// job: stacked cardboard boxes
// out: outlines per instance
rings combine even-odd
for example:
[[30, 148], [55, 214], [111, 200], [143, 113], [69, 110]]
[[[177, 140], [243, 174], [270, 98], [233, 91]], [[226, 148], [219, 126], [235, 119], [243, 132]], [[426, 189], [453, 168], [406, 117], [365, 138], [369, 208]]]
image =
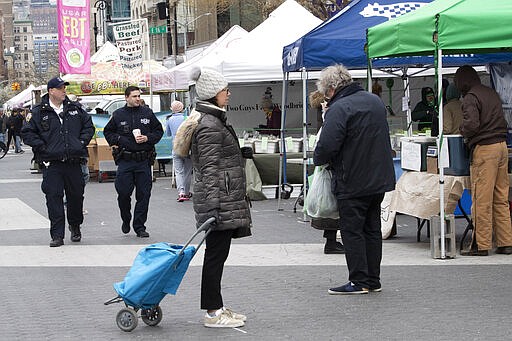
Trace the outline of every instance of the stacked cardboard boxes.
[[90, 171], [99, 171], [99, 165], [100, 161], [113, 161], [112, 151], [105, 138], [95, 138], [97, 139], [92, 139], [88, 146], [89, 158], [88, 166]]

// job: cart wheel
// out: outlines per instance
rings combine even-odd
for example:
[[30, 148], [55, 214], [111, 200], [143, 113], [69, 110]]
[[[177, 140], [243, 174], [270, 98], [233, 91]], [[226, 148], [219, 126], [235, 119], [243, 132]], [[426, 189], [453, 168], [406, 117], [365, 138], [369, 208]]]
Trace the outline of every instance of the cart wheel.
[[137, 327], [138, 319], [137, 314], [134, 309], [128, 308], [122, 308], [118, 313], [116, 319], [117, 326], [122, 330], [126, 332], [130, 332], [131, 331]]
[[156, 307], [141, 310], [141, 317], [143, 322], [149, 326], [155, 326], [159, 324], [161, 322], [162, 318], [162, 312], [161, 307], [157, 305]]

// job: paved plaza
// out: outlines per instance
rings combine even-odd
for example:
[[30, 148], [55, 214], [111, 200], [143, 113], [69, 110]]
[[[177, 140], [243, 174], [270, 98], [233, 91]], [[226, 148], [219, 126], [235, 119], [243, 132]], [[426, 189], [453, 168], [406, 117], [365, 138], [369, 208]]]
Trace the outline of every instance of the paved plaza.
[[[158, 326], [150, 327], [139, 321], [138, 327], [128, 334], [116, 327], [115, 318], [123, 304], [102, 305], [116, 295], [111, 285], [123, 279], [138, 251], [148, 244], [164, 241], [182, 244], [195, 232], [192, 202], [176, 203], [177, 194], [168, 177], [160, 177], [154, 182], [147, 225], [150, 238], [141, 240], [132, 232], [126, 236], [122, 233], [113, 180], [99, 183], [93, 179], [87, 186], [84, 206], [88, 213], [82, 226], [82, 243], [70, 243], [68, 234], [62, 247], [51, 249], [45, 200], [40, 188], [42, 176], [29, 170], [32, 153], [25, 145], [25, 154], [8, 153], [0, 162], [0, 292], [3, 316], [0, 320], [0, 340], [314, 340], [508, 340], [512, 331], [510, 308], [512, 304], [512, 256], [492, 254], [488, 257], [462, 257], [446, 260], [431, 259], [428, 237], [423, 232], [421, 242], [416, 242], [416, 219], [402, 215], [397, 216], [398, 236], [384, 241], [382, 273], [383, 292], [351, 296], [329, 296], [327, 288], [345, 283], [348, 277], [344, 255], [324, 255], [322, 233], [302, 221], [302, 213], [293, 213], [294, 198], [283, 201], [283, 211], [277, 211], [277, 199], [253, 202], [253, 237], [234, 240], [223, 278], [223, 293], [226, 305], [249, 316], [246, 326], [238, 329], [209, 329], [202, 326], [203, 312], [199, 307], [201, 265], [204, 246], [195, 255], [176, 296], [167, 295], [161, 303], [164, 318]], [[465, 226], [459, 219], [456, 228], [459, 239]]]

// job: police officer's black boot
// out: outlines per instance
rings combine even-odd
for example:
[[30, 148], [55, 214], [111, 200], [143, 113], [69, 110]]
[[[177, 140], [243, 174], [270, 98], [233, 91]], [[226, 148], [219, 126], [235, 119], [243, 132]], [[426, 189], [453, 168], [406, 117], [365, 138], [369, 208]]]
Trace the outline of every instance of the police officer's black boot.
[[78, 225], [69, 225], [69, 229], [71, 233], [71, 237], [70, 238], [72, 242], [79, 242], [81, 241], [81, 237], [80, 226]]

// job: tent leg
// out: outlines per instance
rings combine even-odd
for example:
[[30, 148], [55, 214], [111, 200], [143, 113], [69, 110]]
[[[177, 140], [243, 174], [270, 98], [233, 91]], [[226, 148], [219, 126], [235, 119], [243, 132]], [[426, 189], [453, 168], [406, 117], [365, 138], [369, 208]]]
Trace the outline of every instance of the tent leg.
[[281, 119], [280, 136], [281, 146], [279, 162], [279, 168], [278, 191], [278, 211], [282, 211], [281, 202], [282, 199], [281, 194], [281, 189], [283, 185], [283, 181], [285, 183], [287, 182], [286, 175], [286, 150], [284, 140], [284, 130], [286, 118], [286, 108], [288, 88], [288, 84], [289, 72], [283, 73], [282, 98], [281, 110], [282, 112]]

